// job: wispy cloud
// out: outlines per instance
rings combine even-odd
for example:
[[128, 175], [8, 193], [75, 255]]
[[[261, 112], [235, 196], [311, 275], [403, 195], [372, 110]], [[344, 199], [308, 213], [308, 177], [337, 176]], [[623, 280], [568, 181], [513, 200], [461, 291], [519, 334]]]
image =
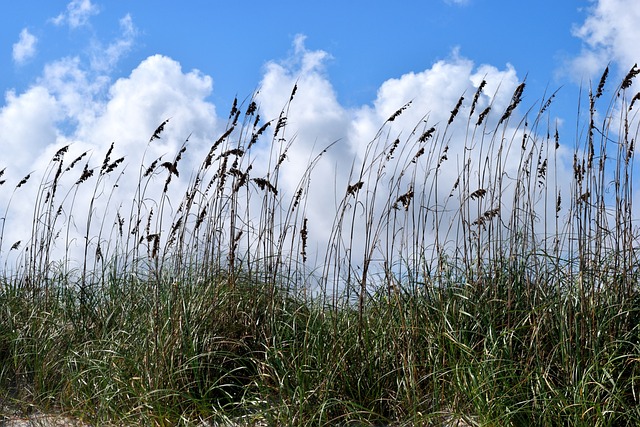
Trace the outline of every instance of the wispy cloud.
[[61, 25], [68, 24], [70, 28], [75, 28], [87, 25], [91, 16], [99, 13], [99, 8], [90, 1], [92, 0], [72, 0], [67, 6], [66, 11], [53, 18], [52, 21], [55, 25]]
[[36, 53], [36, 45], [38, 40], [37, 37], [30, 33], [28, 29], [24, 28], [20, 33], [19, 39], [13, 46], [12, 56], [15, 63], [22, 64], [33, 57]]
[[121, 32], [119, 37], [105, 47], [100, 42], [95, 42], [92, 50], [91, 67], [94, 71], [106, 72], [112, 69], [120, 59], [130, 51], [134, 43], [137, 34], [137, 30], [130, 15], [126, 14], [119, 22]]

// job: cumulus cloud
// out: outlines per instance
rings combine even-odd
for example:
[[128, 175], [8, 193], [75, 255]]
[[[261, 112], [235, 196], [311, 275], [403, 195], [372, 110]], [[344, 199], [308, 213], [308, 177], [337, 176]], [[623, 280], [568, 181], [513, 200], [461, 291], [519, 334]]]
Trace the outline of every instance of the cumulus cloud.
[[[521, 82], [512, 66], [479, 65], [455, 52], [424, 70], [409, 73], [384, 81], [371, 104], [348, 108], [341, 105], [325, 70], [331, 56], [325, 51], [306, 48], [303, 35], [295, 37], [291, 57], [267, 63], [255, 98], [262, 121], [272, 121], [271, 132], [281, 117], [286, 117], [286, 125], [275, 139], [258, 141], [251, 156], [251, 177], [266, 177], [276, 161], [282, 161], [277, 186], [283, 201], [297, 193], [311, 160], [320, 155], [309, 182], [302, 187], [305, 196], [304, 215], [309, 221], [309, 257], [322, 257], [335, 229], [338, 209], [356, 209], [373, 213], [377, 227], [395, 199], [412, 188], [423, 198], [416, 205], [416, 217], [424, 217], [427, 208], [452, 203], [447, 197], [464, 167], [462, 160], [470, 160], [466, 145], [481, 113], [490, 107], [495, 113], [488, 118], [480, 138], [487, 146], [466, 173], [475, 177], [490, 173], [498, 166], [486, 164], [503, 141], [492, 140], [497, 122]], [[93, 207], [96, 213], [113, 216], [134, 199], [141, 168], [147, 168], [155, 158], [170, 161], [185, 143], [186, 150], [169, 198], [172, 213], [214, 140], [224, 131], [227, 117], [221, 117], [208, 99], [213, 90], [213, 80], [197, 70], [184, 71], [177, 61], [159, 54], [144, 59], [129, 75], [112, 82], [108, 66], [102, 67], [86, 63], [79, 57], [63, 58], [48, 64], [35, 84], [23, 94], [8, 93], [0, 115], [0, 140], [9, 141], [16, 155], [3, 178], [16, 184], [27, 172], [34, 171], [32, 181], [15, 193], [0, 193], [0, 207], [12, 200], [12, 212], [25, 219], [33, 210], [33, 191], [51, 178], [50, 160], [58, 150], [69, 144], [68, 160], [88, 152], [75, 171], [67, 174], [69, 194], [82, 167], [97, 168], [111, 143], [115, 142], [111, 160], [124, 156], [121, 173], [110, 182], [118, 186], [117, 195], [107, 196], [107, 185], [73, 195], [75, 209], [87, 208], [95, 194], [101, 195]], [[363, 227], [370, 219], [359, 210], [352, 227], [356, 237], [352, 255], [364, 253]], [[350, 186], [362, 181], [362, 195], [370, 201], [341, 204]], [[30, 231], [29, 225], [5, 230], [4, 252], [8, 243], [23, 239]], [[516, 176], [519, 158], [513, 160], [507, 150], [501, 157], [502, 169], [511, 176]], [[161, 138], [149, 145], [149, 136], [165, 119], [170, 119]], [[418, 140], [431, 126], [436, 130], [429, 146]], [[123, 38], [134, 33], [130, 18], [121, 22]], [[163, 196], [151, 195], [145, 203], [147, 209], [155, 208]], [[446, 162], [437, 174], [441, 191], [434, 191], [435, 164]], [[510, 146], [523, 133], [510, 126]], [[127, 50], [117, 41], [113, 43], [116, 59]], [[451, 120], [452, 110], [463, 96], [457, 119]], [[487, 199], [485, 210], [500, 205], [499, 199]], [[393, 156], [388, 149], [396, 138], [401, 142]], [[471, 112], [471, 102], [481, 84], [483, 88]], [[425, 238], [432, 238], [435, 228], [431, 224], [428, 231], [422, 230]], [[410, 103], [392, 123], [387, 119]], [[64, 212], [70, 222], [80, 213]], [[81, 237], [73, 240], [75, 246], [83, 244]], [[402, 233], [410, 233], [413, 226], [405, 226]], [[75, 223], [76, 231], [82, 232], [83, 226]], [[381, 241], [389, 236], [369, 237]], [[274, 158], [274, 150], [284, 156]], [[426, 148], [424, 158], [418, 153]], [[250, 203], [260, 203], [257, 196]]]
[[602, 72], [610, 62], [617, 63], [626, 73], [640, 56], [640, 47], [637, 42], [640, 38], [640, 28], [637, 24], [640, 20], [640, 3], [623, 0], [592, 0], [593, 5], [588, 9], [588, 16], [582, 24], [574, 27], [572, 33], [583, 41], [583, 45], [581, 53], [570, 61], [572, 74], [578, 78], [591, 77]]
[[[346, 206], [340, 204], [349, 187], [362, 180], [362, 192], [370, 198], [355, 221], [352, 254], [363, 253], [365, 226], [370, 221], [366, 209], [377, 218], [374, 222], [383, 221], [385, 209], [389, 208], [389, 198], [413, 188], [416, 194], [438, 194], [433, 189], [435, 164], [449, 152], [450, 161], [438, 173], [440, 194], [416, 203], [428, 206], [443, 206], [448, 202], [447, 197], [461, 173], [463, 156], [470, 162], [472, 157], [467, 151], [470, 138], [468, 131], [489, 106], [494, 112], [488, 119], [487, 129], [493, 128], [512, 101], [514, 92], [521, 82], [514, 68], [508, 64], [502, 69], [487, 64], [477, 65], [454, 50], [449, 58], [438, 61], [427, 69], [387, 80], [380, 87], [372, 104], [348, 109], [339, 104], [334, 90], [325, 73], [326, 62], [329, 57], [325, 52], [306, 50], [303, 38], [295, 38], [293, 56], [279, 62], [271, 62], [267, 65], [258, 96], [261, 111], [265, 117], [274, 118], [285, 108], [288, 135], [282, 138], [294, 140], [287, 151], [286, 170], [281, 171], [280, 189], [291, 194], [295, 191], [310, 158], [334, 142], [315, 167], [308, 192], [306, 215], [314, 242], [328, 242], [335, 228], [335, 213]], [[486, 161], [494, 171], [500, 168], [511, 176], [517, 176], [520, 159], [518, 153], [503, 155], [500, 166], [491, 162], [502, 142], [498, 141], [487, 151], [477, 153], [473, 161], [474, 169], [467, 172], [472, 176], [491, 175], [481, 165]], [[439, 147], [417, 144], [418, 137], [432, 127], [436, 129], [433, 139], [438, 142]], [[395, 138], [400, 141], [398, 151], [392, 156], [388, 166], [381, 166]], [[449, 123], [452, 111], [462, 96], [464, 100], [460, 107], [459, 118]], [[513, 125], [506, 133], [513, 139], [521, 137], [523, 132]], [[500, 195], [492, 194], [493, 201], [487, 201], [486, 210], [500, 205]], [[483, 87], [471, 115], [471, 102], [481, 83]], [[410, 105], [391, 123], [385, 121], [405, 105]], [[290, 108], [286, 108], [294, 84], [297, 91]], [[424, 161], [412, 161], [413, 156], [420, 156], [421, 147], [425, 149]], [[430, 228], [425, 238], [432, 239], [436, 229]], [[378, 176], [378, 166], [387, 171]]]
[[[0, 195], [0, 205], [5, 206], [11, 201], [10, 219], [15, 220], [4, 231], [5, 246], [19, 240], [25, 243], [30, 232], [31, 223], [16, 219], [32, 217], [34, 210], [34, 196], [39, 186], [51, 181], [50, 162], [57, 150], [69, 145], [66, 166], [76, 157], [86, 152], [85, 160], [73, 170], [66, 173], [66, 191], [72, 191], [84, 164], [91, 169], [97, 166], [113, 141], [115, 146], [110, 159], [124, 157], [123, 167], [130, 171], [120, 176], [118, 197], [109, 204], [106, 197], [99, 198], [94, 207], [103, 215], [113, 217], [120, 205], [130, 203], [138, 180], [137, 168], [148, 167], [153, 159], [163, 156], [168, 160], [177, 153], [182, 143], [189, 139], [189, 150], [185, 153], [184, 186], [188, 181], [190, 171], [196, 168], [218, 127], [214, 106], [205, 100], [212, 91], [212, 79], [195, 70], [184, 72], [178, 63], [164, 56], [156, 55], [141, 62], [128, 76], [109, 84], [105, 95], [105, 83], [101, 76], [86, 71], [78, 58], [66, 58], [47, 65], [41, 78], [28, 90], [20, 95], [10, 91], [6, 96], [5, 104], [0, 111], [0, 138], [12, 153], [11, 164], [0, 165], [6, 186], [14, 186], [29, 173], [31, 179], [13, 193], [4, 190]], [[86, 209], [94, 194], [91, 187], [74, 195], [75, 209]], [[169, 118], [171, 122], [161, 140], [147, 148], [149, 137], [160, 123]], [[76, 238], [70, 248], [80, 246]], [[73, 217], [73, 212], [65, 212], [69, 219]]]
[[14, 62], [18, 64], [22, 64], [33, 57], [36, 53], [36, 45], [38, 40], [37, 37], [30, 33], [28, 29], [24, 28], [20, 33], [19, 39], [13, 46], [12, 55]]
[[65, 12], [60, 13], [60, 14], [51, 20], [56, 25], [62, 25], [66, 24], [71, 28], [76, 28], [88, 25], [90, 17], [99, 13], [99, 8], [89, 0], [71, 0], [68, 4]]

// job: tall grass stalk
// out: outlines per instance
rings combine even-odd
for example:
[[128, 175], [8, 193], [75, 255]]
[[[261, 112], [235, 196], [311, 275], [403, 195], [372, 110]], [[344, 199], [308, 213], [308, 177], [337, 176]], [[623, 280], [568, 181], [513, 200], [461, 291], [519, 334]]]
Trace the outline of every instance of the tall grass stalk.
[[197, 425], [204, 422], [288, 425], [450, 425], [463, 421], [470, 425], [634, 425], [639, 423], [640, 300], [633, 183], [638, 122], [634, 107], [640, 96], [629, 93], [638, 70], [634, 67], [616, 88], [608, 82], [608, 72], [581, 98], [571, 145], [561, 143], [563, 131], [551, 114], [557, 91], [525, 109], [525, 82], [516, 87], [505, 110], [499, 111], [483, 80], [472, 95], [462, 94], [445, 121], [432, 123], [428, 113], [408, 130], [403, 116], [415, 106], [408, 102], [389, 117], [353, 164], [345, 182], [336, 180], [338, 202], [327, 242], [312, 242], [315, 224], [310, 218], [314, 171], [334, 147], [309, 154], [309, 164], [295, 185], [283, 178], [287, 157], [297, 142], [288, 118], [295, 105], [296, 85], [279, 116], [263, 122], [257, 99], [234, 100], [224, 132], [214, 139], [196, 171], [185, 171], [181, 157], [190, 153], [188, 136], [172, 157], [146, 158], [171, 122], [164, 119], [149, 139], [131, 201], [117, 203], [127, 157], [112, 158], [118, 143], [112, 144], [97, 165], [90, 153], [81, 153], [68, 163], [69, 146], [57, 150], [35, 191], [31, 234], [16, 242], [5, 242], [12, 201], [30, 177], [0, 189], [11, 193], [0, 231], [0, 251], [6, 271], [0, 278], [0, 409], [32, 405], [69, 412], [96, 424]]

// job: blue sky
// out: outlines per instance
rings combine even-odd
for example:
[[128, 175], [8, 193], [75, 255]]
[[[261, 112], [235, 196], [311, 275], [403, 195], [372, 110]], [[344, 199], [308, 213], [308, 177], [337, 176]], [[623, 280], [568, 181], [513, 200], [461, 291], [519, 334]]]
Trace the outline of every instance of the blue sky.
[[[136, 167], [154, 156], [173, 156], [188, 136], [190, 144], [182, 167], [195, 170], [214, 139], [223, 132], [234, 96], [244, 99], [258, 89], [259, 113], [266, 119], [277, 118], [295, 83], [300, 87], [287, 124], [297, 143], [288, 153], [287, 167], [280, 184], [294, 191], [310, 156], [334, 141], [339, 141], [317, 167], [320, 176], [331, 177], [333, 184], [314, 190], [308, 213], [320, 241], [331, 228], [332, 217], [322, 210], [335, 203], [336, 196], [329, 189], [347, 185], [352, 164], [363, 159], [369, 142], [385, 119], [411, 99], [415, 103], [394, 125], [398, 134], [426, 118], [432, 123], [444, 123], [460, 96], [465, 93], [467, 112], [470, 96], [484, 78], [488, 83], [478, 104], [505, 109], [516, 87], [526, 78], [527, 85], [521, 109], [525, 110], [561, 86], [549, 123], [572, 142], [580, 86], [589, 87], [610, 64], [612, 80], [619, 82], [640, 56], [640, 2], [621, 0], [542, 0], [526, 2], [487, 0], [443, 0], [392, 2], [349, 1], [299, 2], [290, 1], [256, 2], [79, 0], [47, 1], [26, 0], [4, 4], [0, 22], [0, 93], [0, 146], [5, 157], [0, 158], [0, 170], [6, 167], [5, 180], [17, 182], [31, 171], [36, 176], [24, 194], [0, 193], [0, 207], [12, 200], [11, 215], [31, 218], [33, 197], [54, 153], [62, 146], [71, 146], [69, 156], [87, 151], [91, 162], [96, 163], [114, 140], [113, 158], [122, 155], [133, 172], [121, 178], [121, 189], [134, 188], [137, 183]], [[171, 117], [164, 139], [148, 148], [145, 143], [158, 124]], [[30, 221], [5, 231], [15, 240], [29, 231]], [[457, 167], [444, 170], [441, 183], [454, 183]], [[570, 164], [573, 147], [563, 145], [561, 155]], [[256, 169], [269, 158], [257, 151]], [[466, 131], [455, 122], [448, 134]], [[614, 90], [609, 86], [604, 90], [610, 97]]]
[[[448, 57], [454, 48], [472, 61], [501, 67], [510, 62], [521, 76], [528, 75], [529, 83], [543, 88], [548, 84], [552, 89], [567, 83], [567, 62], [579, 54], [584, 41], [571, 33], [592, 14], [595, 3], [585, 0], [519, 2], [488, 0], [446, 1], [442, 0], [402, 2], [402, 6], [392, 2], [344, 1], [307, 2], [279, 1], [266, 5], [262, 2], [220, 2], [200, 1], [178, 2], [77, 1], [68, 11], [66, 3], [59, 1], [46, 2], [28, 0], [8, 3], [0, 20], [2, 27], [1, 53], [5, 65], [0, 71], [0, 89], [23, 91], [41, 74], [44, 64], [63, 57], [76, 56], [86, 60], [94, 44], [106, 45], [121, 34], [120, 19], [129, 15], [136, 34], [109, 74], [114, 79], [127, 74], [148, 56], [159, 53], [175, 59], [186, 70], [197, 69], [213, 78], [214, 88], [212, 96], [216, 103], [229, 103], [235, 94], [246, 97], [260, 82], [265, 62], [287, 58], [295, 35], [305, 34], [307, 48], [324, 50], [332, 56], [325, 69], [341, 103], [350, 106], [372, 102], [380, 85], [387, 79], [427, 69], [436, 61]], [[18, 63], [12, 59], [12, 48], [25, 28], [36, 40], [33, 53]], [[65, 22], [55, 23], [55, 18], [74, 9], [80, 17], [79, 23]]]

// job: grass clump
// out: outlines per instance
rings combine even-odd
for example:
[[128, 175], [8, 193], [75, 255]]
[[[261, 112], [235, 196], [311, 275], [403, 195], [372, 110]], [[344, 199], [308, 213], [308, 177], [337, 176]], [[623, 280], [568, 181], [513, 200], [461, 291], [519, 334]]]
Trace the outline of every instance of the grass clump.
[[[180, 168], [189, 144], [182, 144], [172, 160], [143, 158], [131, 204], [99, 215], [97, 207], [116, 199], [124, 158], [112, 159], [114, 144], [98, 166], [92, 166], [85, 152], [66, 164], [67, 146], [56, 152], [36, 192], [32, 232], [23, 242], [4, 242], [4, 221], [0, 247], [6, 259], [17, 254], [14, 269], [6, 268], [0, 284], [0, 399], [4, 402], [66, 411], [98, 424], [217, 425], [228, 423], [251, 425], [429, 425], [634, 425], [639, 423], [640, 298], [633, 203], [634, 147], [638, 126], [629, 89], [637, 71], [634, 66], [602, 113], [599, 109], [609, 70], [604, 73], [594, 94], [589, 92], [586, 115], [580, 111], [574, 155], [561, 148], [559, 132], [548, 113], [556, 93], [517, 118], [526, 83], [519, 84], [503, 112], [481, 97], [487, 82], [480, 82], [469, 106], [461, 95], [445, 124], [423, 120], [407, 135], [397, 129], [410, 102], [392, 114], [353, 165], [338, 201], [328, 242], [318, 250], [311, 248], [310, 180], [327, 149], [311, 160], [294, 191], [282, 183], [282, 171], [295, 139], [287, 137], [288, 115], [297, 87], [277, 120], [262, 123], [254, 99], [245, 109], [235, 100], [225, 132], [214, 142], [176, 200], [175, 184], [190, 174]], [[268, 139], [272, 129], [267, 169], [256, 163], [255, 147]], [[148, 147], [162, 137], [168, 119], [152, 133]], [[83, 237], [79, 252], [73, 250], [72, 234], [79, 229]], [[11, 191], [22, 191], [28, 176]], [[88, 193], [88, 204], [77, 202]], [[312, 265], [311, 254], [322, 261]]]

